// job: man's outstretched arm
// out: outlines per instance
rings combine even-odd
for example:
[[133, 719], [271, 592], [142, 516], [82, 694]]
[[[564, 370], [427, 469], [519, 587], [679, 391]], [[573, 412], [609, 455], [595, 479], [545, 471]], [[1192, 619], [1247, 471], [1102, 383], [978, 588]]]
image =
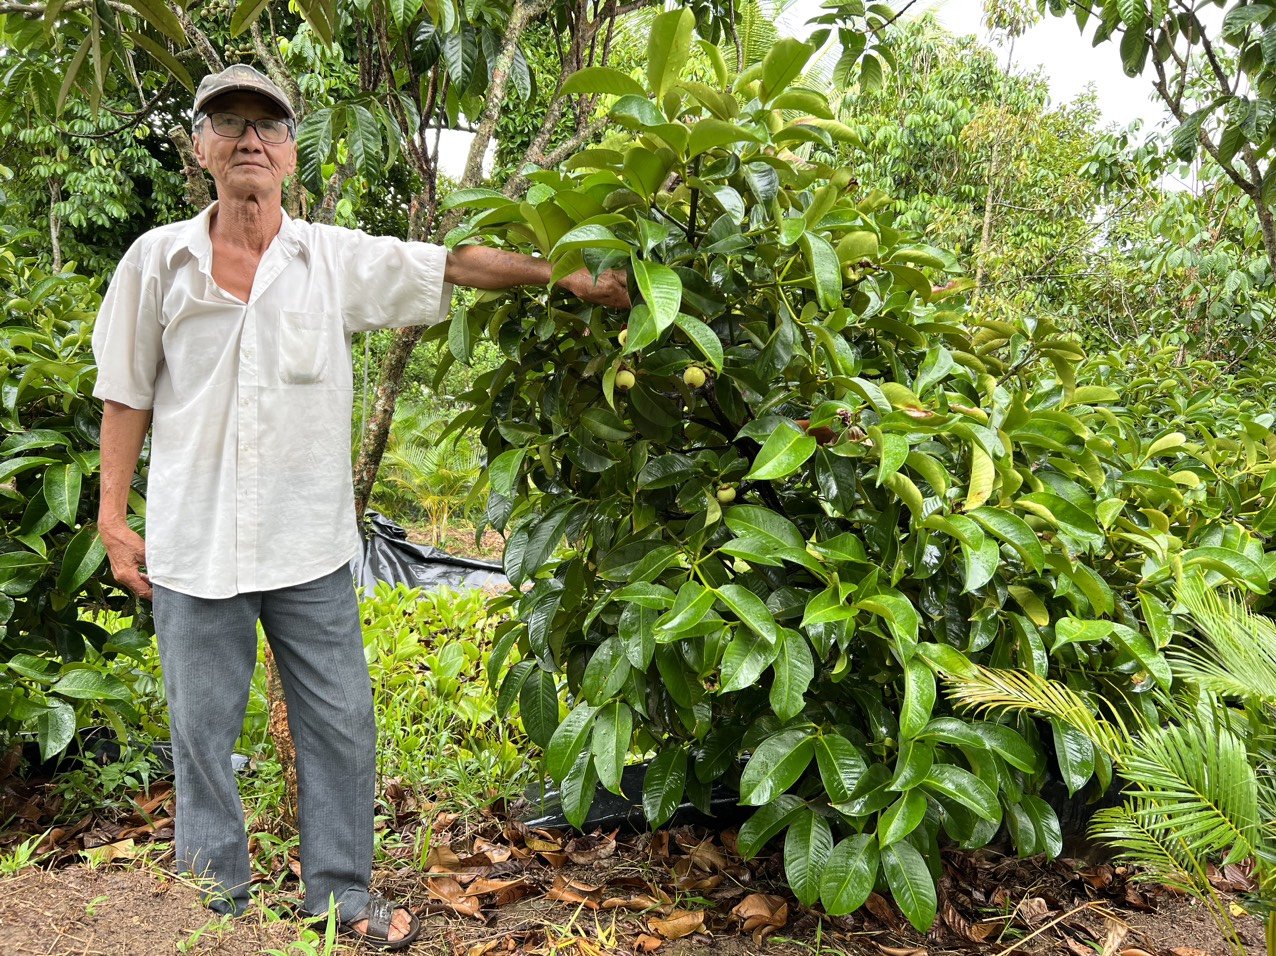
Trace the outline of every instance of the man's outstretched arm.
[[105, 400], [100, 440], [101, 450], [101, 484], [98, 525], [100, 534], [107, 551], [113, 575], [118, 582], [144, 598], [150, 599], [152, 590], [149, 578], [140, 570], [145, 563], [145, 540], [128, 526], [126, 519], [131, 482], [152, 416], [151, 409], [136, 409], [114, 401]]
[[[448, 252], [444, 280], [452, 284], [487, 290], [497, 290], [522, 286], [549, 285], [553, 265], [547, 260], [512, 252], [481, 246], [464, 246]], [[625, 272], [621, 270], [608, 270], [600, 274], [596, 283], [588, 270], [583, 269], [560, 280], [558, 285], [586, 301], [617, 309], [628, 309], [631, 305]]]

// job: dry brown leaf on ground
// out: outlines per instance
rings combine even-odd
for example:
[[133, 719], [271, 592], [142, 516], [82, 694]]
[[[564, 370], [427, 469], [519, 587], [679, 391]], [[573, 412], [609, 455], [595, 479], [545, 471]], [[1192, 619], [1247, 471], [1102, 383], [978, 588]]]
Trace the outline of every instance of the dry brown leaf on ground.
[[690, 849], [687, 859], [690, 866], [705, 872], [723, 872], [727, 870], [729, 862], [725, 855], [714, 845], [710, 839], [706, 839]]
[[652, 918], [648, 920], [649, 927], [661, 936], [667, 939], [679, 939], [700, 931], [704, 926], [704, 911], [695, 911], [675, 910], [666, 918]]
[[638, 936], [634, 941], [634, 951], [639, 952], [648, 953], [659, 949], [663, 944], [663, 939], [644, 933]]
[[447, 877], [429, 880], [428, 889], [430, 895], [441, 901], [458, 914], [471, 917], [481, 918], [481, 903], [476, 897], [467, 897], [461, 885], [456, 879]]
[[1121, 950], [1119, 956], [1154, 956], [1148, 951], [1138, 947], [1132, 947]]
[[881, 922], [894, 930], [898, 930], [901, 926], [900, 921], [893, 908], [880, 894], [874, 892], [870, 894], [864, 905], [873, 916]]
[[879, 951], [885, 956], [928, 956], [928, 951], [926, 948], [914, 947], [894, 947], [881, 944], [877, 944]]
[[577, 865], [591, 865], [597, 862], [612, 857], [616, 852], [617, 846], [615, 837], [618, 831], [614, 831], [608, 835], [599, 833], [577, 837], [570, 841], [563, 849], [569, 859]]
[[465, 889], [463, 896], [477, 896], [489, 894], [497, 894], [512, 887], [527, 885], [527, 879], [519, 878], [502, 880], [478, 877]]
[[95, 865], [104, 865], [119, 861], [125, 861], [132, 860], [138, 855], [139, 851], [133, 839], [128, 839], [116, 842], [104, 844], [81, 851], [82, 856]]
[[1030, 897], [1023, 900], [1019, 905], [1017, 911], [1018, 915], [1027, 926], [1034, 928], [1040, 925], [1049, 919], [1051, 915], [1050, 905], [1042, 897]]
[[601, 906], [602, 910], [623, 909], [634, 911], [643, 911], [660, 906], [660, 901], [647, 894], [639, 894], [629, 898], [615, 897], [610, 897], [602, 901]]
[[1069, 952], [1075, 956], [1094, 956], [1094, 950], [1092, 946], [1084, 944], [1065, 935], [1064, 940]]
[[1129, 933], [1129, 926], [1117, 920], [1107, 919], [1106, 924], [1107, 933], [1103, 946], [1101, 956], [1116, 956]]
[[597, 910], [600, 904], [596, 897], [599, 887], [577, 881], [567, 879], [560, 874], [555, 876], [553, 885], [544, 898], [551, 900], [583, 905], [592, 910]]
[[494, 843], [482, 837], [476, 837], [473, 846], [473, 852], [477, 854], [481, 853], [487, 856], [494, 865], [510, 860], [512, 854], [511, 847]]
[[779, 929], [788, 923], [788, 904], [782, 897], [753, 892], [731, 910], [731, 915], [741, 921], [743, 931], [751, 933], [760, 927], [768, 926]]
[[1170, 956], [1211, 956], [1206, 951], [1193, 947], [1177, 947], [1169, 950]]

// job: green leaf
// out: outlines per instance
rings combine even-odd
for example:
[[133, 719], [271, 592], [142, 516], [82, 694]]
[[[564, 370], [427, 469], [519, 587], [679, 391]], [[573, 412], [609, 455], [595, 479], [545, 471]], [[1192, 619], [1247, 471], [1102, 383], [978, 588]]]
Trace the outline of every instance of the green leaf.
[[317, 195], [324, 193], [325, 183], [322, 166], [328, 162], [332, 152], [335, 133], [333, 110], [321, 109], [309, 114], [302, 123], [297, 133], [298, 170], [301, 181], [307, 190]]
[[232, 13], [230, 27], [232, 37], [237, 37], [247, 30], [257, 19], [268, 5], [269, 0], [238, 0]]
[[95, 700], [128, 700], [132, 695], [130, 689], [118, 677], [98, 671], [80, 668], [65, 673], [50, 689], [50, 692], [74, 699]]
[[768, 539], [781, 547], [803, 548], [806, 544], [795, 523], [768, 508], [754, 505], [735, 505], [726, 511], [725, 522], [728, 528], [736, 534], [742, 536], [755, 536]]
[[695, 18], [689, 7], [657, 15], [652, 22], [647, 48], [648, 86], [659, 101], [676, 81], [688, 58]]
[[47, 761], [62, 753], [73, 739], [76, 728], [76, 719], [74, 710], [66, 701], [52, 700], [47, 703], [49, 709], [39, 714], [36, 721], [38, 742], [42, 759]]
[[1070, 796], [1080, 790], [1090, 779], [1094, 771], [1095, 755], [1091, 741], [1078, 731], [1071, 727], [1051, 720], [1057, 764]]
[[832, 851], [825, 865], [821, 883], [820, 899], [826, 912], [831, 916], [843, 916], [852, 913], [866, 902], [876, 883], [880, 857], [878, 845], [870, 834], [861, 834], [842, 841]]
[[186, 90], [193, 94], [196, 92], [196, 87], [187, 69], [165, 46], [144, 33], [133, 31], [126, 31], [126, 35], [135, 45], [143, 50], [153, 59], [172, 75]]
[[594, 766], [587, 753], [582, 752], [573, 766], [561, 783], [561, 803], [564, 815], [570, 824], [578, 829], [583, 828], [591, 805], [596, 794], [598, 778]]
[[636, 282], [649, 311], [658, 337], [676, 320], [681, 304], [683, 291], [681, 280], [675, 271], [664, 264], [646, 262], [634, 256], [631, 260]]
[[785, 630], [779, 643], [778, 652], [773, 664], [775, 676], [769, 696], [772, 709], [781, 721], [787, 721], [801, 713], [805, 704], [805, 694], [814, 676], [814, 661], [806, 638], [796, 631]]
[[792, 37], [784, 37], [772, 45], [763, 61], [759, 97], [763, 104], [767, 104], [778, 95], [784, 92], [801, 73], [814, 51], [811, 46]]
[[1001, 810], [995, 791], [981, 779], [968, 771], [954, 765], [934, 763], [924, 779], [922, 786], [961, 804], [982, 818], [994, 823], [1001, 820]]
[[592, 722], [597, 708], [586, 702], [582, 702], [576, 706], [554, 731], [546, 749], [546, 770], [555, 781], [562, 781], [573, 767], [585, 746], [592, 729]]
[[1237, 551], [1219, 547], [1198, 547], [1182, 553], [1182, 560], [1184, 567], [1199, 567], [1218, 572], [1233, 582], [1262, 593], [1267, 591], [1269, 581], [1267, 573], [1259, 563]]
[[1010, 545], [1020, 556], [1028, 567], [1035, 571], [1041, 571], [1045, 566], [1045, 554], [1037, 536], [1023, 519], [1004, 509], [982, 506], [968, 512], [968, 516], [977, 522], [988, 532]]
[[811, 761], [814, 751], [815, 740], [809, 728], [795, 728], [775, 734], [765, 740], [754, 752], [740, 778], [740, 803], [749, 807], [765, 804], [786, 791], [799, 779]]
[[595, 706], [601, 706], [618, 693], [624, 685], [630, 674], [632, 667], [626, 656], [619, 637], [614, 635], [605, 640], [596, 648], [587, 665], [582, 680], [581, 689], [588, 701]]
[[717, 596], [729, 607], [731, 611], [755, 633], [763, 638], [774, 647], [779, 640], [779, 630], [771, 613], [761, 599], [754, 593], [741, 585], [729, 584], [716, 589]]
[[52, 514], [69, 527], [75, 526], [81, 490], [82, 473], [79, 467], [73, 463], [50, 466], [45, 472], [43, 483], [43, 495]]
[[520, 714], [527, 736], [542, 749], [547, 748], [559, 722], [559, 707], [556, 683], [553, 675], [540, 668], [534, 668], [521, 685], [519, 696]]
[[724, 355], [721, 340], [704, 322], [680, 312], [675, 319], [675, 324], [692, 342], [710, 364], [716, 372], [721, 373], [723, 365]]
[[570, 75], [564, 83], [559, 95], [580, 94], [593, 95], [598, 94], [623, 95], [630, 94], [646, 98], [647, 92], [641, 84], [628, 75], [614, 68], [602, 66], [584, 68]]
[[143, 19], [158, 30], [163, 33], [181, 48], [186, 46], [187, 39], [180, 23], [168, 4], [160, 0], [127, 0], [128, 4], [141, 15]]
[[758, 142], [757, 135], [741, 126], [718, 119], [710, 117], [699, 120], [691, 126], [688, 147], [688, 157], [693, 158], [714, 148], [737, 142]]
[[880, 845], [885, 848], [903, 839], [920, 825], [925, 816], [929, 801], [918, 789], [906, 791], [890, 808], [882, 813], [877, 826], [877, 833]]
[[792, 422], [782, 422], [772, 432], [761, 447], [745, 480], [774, 480], [785, 477], [798, 469], [813, 455], [817, 447], [817, 439], [803, 432]]
[[644, 780], [643, 799], [644, 812], [649, 823], [653, 828], [662, 825], [673, 815], [682, 800], [685, 787], [688, 755], [685, 749], [679, 747], [661, 751], [649, 766]]
[[719, 693], [729, 693], [741, 690], [754, 684], [763, 672], [774, 660], [778, 652], [776, 643], [749, 629], [742, 629], [737, 631], [724, 652], [719, 672], [720, 684]]
[[801, 237], [802, 247], [814, 280], [818, 304], [822, 309], [833, 310], [842, 304], [842, 278], [841, 265], [837, 253], [827, 239], [807, 230]]
[[355, 171], [366, 174], [379, 164], [381, 158], [383, 146], [380, 126], [367, 108], [357, 103], [346, 107], [346, 143]]
[[600, 781], [611, 792], [621, 794], [621, 781], [632, 739], [633, 714], [628, 705], [620, 701], [612, 701], [598, 711], [591, 738], [591, 749], [596, 770]]
[[822, 782], [831, 803], [846, 803], [868, 769], [862, 753], [846, 738], [838, 734], [824, 734], [817, 740], [815, 753]]
[[833, 836], [828, 821], [809, 807], [798, 813], [789, 825], [785, 840], [784, 855], [785, 874], [791, 890], [803, 906], [811, 906], [819, 898], [824, 870], [833, 849]]
[[1063, 845], [1060, 823], [1054, 809], [1039, 797], [1025, 794], [1020, 805], [1032, 822], [1036, 832], [1039, 847], [1053, 858], [1062, 855]]
[[936, 698], [936, 681], [933, 673], [923, 661], [914, 656], [905, 666], [904, 700], [899, 719], [899, 730], [901, 739], [911, 739], [921, 734], [930, 720]]
[[781, 794], [772, 801], [758, 808], [740, 828], [737, 840], [737, 849], [743, 859], [752, 859], [765, 845], [768, 841], [788, 825], [800, 810], [806, 807], [805, 801], [795, 795]]
[[881, 850], [881, 866], [896, 903], [914, 928], [921, 933], [927, 932], [934, 922], [937, 910], [937, 899], [935, 886], [922, 855], [908, 842], [900, 842]]
[[57, 589], [67, 596], [74, 596], [80, 589], [100, 568], [106, 556], [106, 550], [94, 523], [84, 527], [74, 535], [63, 553], [62, 562], [56, 582]]

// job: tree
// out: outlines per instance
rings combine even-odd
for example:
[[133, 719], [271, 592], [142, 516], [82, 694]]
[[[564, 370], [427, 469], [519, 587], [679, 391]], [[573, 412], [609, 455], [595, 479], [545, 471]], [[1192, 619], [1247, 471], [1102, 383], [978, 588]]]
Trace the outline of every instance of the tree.
[[[1259, 0], [1040, 0], [1040, 5], [1058, 17], [1071, 13], [1082, 32], [1092, 27], [1094, 44], [1118, 38], [1123, 67], [1130, 77], [1143, 74], [1150, 61], [1156, 93], [1179, 123], [1172, 147], [1179, 159], [1190, 160], [1200, 151], [1247, 198], [1258, 221], [1271, 275], [1276, 273], [1276, 179], [1270, 174], [1276, 115], [1276, 2]], [[1220, 23], [1209, 15], [1215, 10], [1225, 10]]]
[[[520, 202], [491, 189], [458, 191], [446, 203], [474, 211], [460, 234], [547, 256], [558, 274], [626, 265], [634, 274], [638, 303], [626, 318], [549, 293], [483, 297], [428, 337], [448, 341], [459, 361], [481, 336], [495, 340], [506, 361], [477, 378], [456, 428], [480, 427], [490, 458], [488, 520], [508, 535], [504, 569], [516, 586], [489, 668], [503, 708], [515, 702], [574, 823], [584, 820], [598, 783], [617, 792], [629, 750], [654, 753], [641, 797], [650, 823], [663, 823], [684, 798], [705, 807], [712, 784], [734, 785], [753, 814], [739, 832], [746, 856], [783, 833], [787, 877], [799, 901], [842, 914], [860, 906], [881, 876], [919, 930], [934, 920], [941, 832], [962, 847], [983, 846], [1005, 825], [1021, 853], [1059, 852], [1058, 820], [1038, 795], [1049, 756], [1071, 792], [1110, 781], [1111, 764], [1064, 723], [964, 721], [936, 695], [936, 673], [971, 673], [973, 662], [1018, 666], [1083, 687], [1162, 688], [1172, 679], [1162, 651], [1170, 636], [1169, 579], [1176, 566], [1203, 567], [1261, 592], [1269, 589], [1272, 565], [1252, 527], [1262, 496], [1247, 457], [1126, 413], [1116, 388], [1076, 381], [1081, 349], [1047, 320], [977, 320], [966, 309], [948, 261], [896, 226], [889, 196], [854, 183], [840, 156], [857, 138], [799, 78], [814, 48], [787, 38], [733, 80], [724, 61], [709, 83], [680, 78], [693, 20], [675, 10], [655, 18], [642, 80], [602, 68], [569, 77], [564, 89], [602, 95], [616, 132], [557, 170], [534, 173], [534, 195]], [[1155, 722], [1154, 694], [1141, 693], [1129, 704]]]

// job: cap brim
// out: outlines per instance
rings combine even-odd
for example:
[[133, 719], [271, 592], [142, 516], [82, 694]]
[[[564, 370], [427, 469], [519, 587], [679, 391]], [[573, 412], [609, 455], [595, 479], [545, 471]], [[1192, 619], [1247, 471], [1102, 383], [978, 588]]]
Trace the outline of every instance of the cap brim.
[[296, 115], [290, 104], [271, 93], [257, 86], [250, 84], [232, 84], [209, 92], [203, 97], [195, 102], [194, 110], [198, 112], [203, 110], [204, 106], [211, 100], [226, 94], [241, 92], [255, 93], [271, 101], [284, 110], [288, 118], [295, 121]]

